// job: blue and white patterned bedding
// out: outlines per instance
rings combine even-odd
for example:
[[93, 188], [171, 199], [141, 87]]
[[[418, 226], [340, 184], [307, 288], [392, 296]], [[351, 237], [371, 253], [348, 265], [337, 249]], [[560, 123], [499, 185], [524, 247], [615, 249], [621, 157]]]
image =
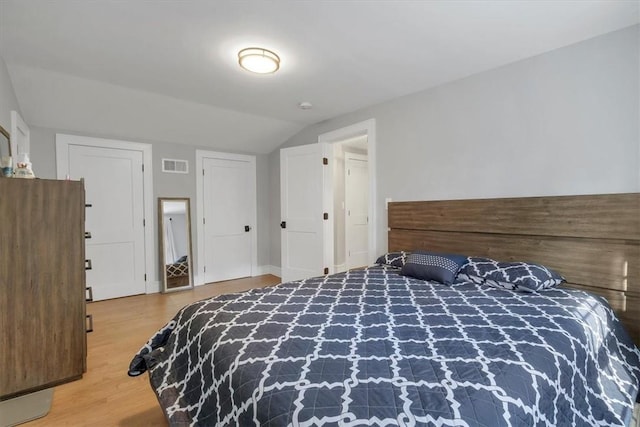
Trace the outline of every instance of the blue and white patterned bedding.
[[398, 275], [399, 269], [385, 265], [208, 299], [186, 306], [138, 352], [131, 363], [130, 376], [149, 370], [150, 381], [171, 425], [232, 425], [293, 426], [330, 425], [563, 426], [628, 425], [640, 383], [640, 353], [607, 304], [599, 298], [578, 290], [556, 289], [536, 293], [520, 293], [468, 283], [447, 286]]

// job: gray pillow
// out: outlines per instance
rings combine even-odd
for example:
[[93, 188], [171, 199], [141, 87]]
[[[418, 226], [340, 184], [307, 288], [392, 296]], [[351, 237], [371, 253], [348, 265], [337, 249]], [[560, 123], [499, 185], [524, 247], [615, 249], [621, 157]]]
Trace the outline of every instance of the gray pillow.
[[407, 258], [410, 253], [411, 252], [400, 251], [396, 252], [390, 252], [380, 256], [376, 261], [376, 264], [383, 265], [389, 265], [395, 267], [402, 268], [405, 264]]
[[564, 282], [565, 278], [549, 268], [543, 265], [525, 262], [502, 262], [487, 258], [469, 257], [467, 263], [459, 270], [458, 280], [468, 280], [475, 283], [488, 285], [494, 287], [524, 292], [534, 292], [555, 287]]
[[423, 280], [435, 281], [446, 284], [452, 284], [461, 266], [467, 262], [467, 257], [463, 255], [447, 254], [422, 251], [417, 251], [410, 254], [407, 258], [405, 265], [402, 267], [401, 274]]

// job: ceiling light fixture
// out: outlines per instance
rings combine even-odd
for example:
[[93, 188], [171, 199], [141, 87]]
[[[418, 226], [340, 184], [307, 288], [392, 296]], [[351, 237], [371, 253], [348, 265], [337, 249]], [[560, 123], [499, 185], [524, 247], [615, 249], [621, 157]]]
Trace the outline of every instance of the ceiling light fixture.
[[250, 48], [245, 48], [238, 52], [238, 60], [239, 64], [242, 68], [255, 73], [264, 74], [274, 73], [280, 68], [280, 59], [278, 55], [273, 52], [262, 48], [252, 47]]

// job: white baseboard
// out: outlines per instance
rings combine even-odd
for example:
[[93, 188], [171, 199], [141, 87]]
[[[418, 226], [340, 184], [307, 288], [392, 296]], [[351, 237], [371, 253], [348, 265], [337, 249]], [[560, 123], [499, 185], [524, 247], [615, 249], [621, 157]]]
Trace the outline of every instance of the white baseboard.
[[344, 264], [334, 265], [334, 272], [336, 273], [340, 273], [346, 271], [347, 271], [346, 263], [342, 263]]
[[194, 279], [194, 285], [195, 287], [204, 285], [206, 284], [204, 281], [204, 274], [200, 275], [199, 274], [195, 274]]
[[146, 294], [158, 293], [161, 292], [161, 285], [160, 281], [151, 281], [146, 283]]
[[[271, 274], [281, 278], [280, 272], [280, 268], [270, 265], [264, 265], [262, 266], [258, 266], [252, 275], [254, 277], [263, 275], [267, 274]], [[201, 286], [206, 284], [204, 281], [204, 275], [201, 276], [197, 275], [194, 278], [194, 286]], [[146, 292], [149, 293], [151, 292]]]
[[281, 269], [282, 268], [271, 265], [265, 265], [261, 266], [258, 266], [258, 267], [253, 277], [262, 275], [269, 274], [279, 277], [281, 277]]

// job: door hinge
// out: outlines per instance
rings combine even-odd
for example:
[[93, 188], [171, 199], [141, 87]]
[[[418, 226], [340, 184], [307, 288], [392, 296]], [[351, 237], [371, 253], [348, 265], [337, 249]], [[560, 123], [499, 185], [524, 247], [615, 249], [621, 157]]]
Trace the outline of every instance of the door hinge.
[[203, 225], [206, 223], [205, 218], [203, 218]]
[[205, 173], [205, 171], [203, 168], [202, 170], [202, 174], [204, 177]]
[[348, 169], [348, 176], [350, 176], [350, 169]]
[[322, 163], [323, 161], [323, 165], [328, 165], [328, 158], [324, 157], [323, 156]]
[[203, 267], [203, 272], [207, 273], [206, 272], [206, 266]]
[[142, 164], [142, 170], [144, 173], [144, 164]]
[[146, 221], [147, 220], [143, 219], [143, 227], [146, 227]]
[[329, 214], [325, 212], [324, 214], [323, 212], [323, 218], [324, 220], [328, 220], [329, 218]]
[[145, 272], [144, 276], [144, 280], [146, 283], [147, 279], [147, 275]]
[[325, 275], [329, 274], [329, 268], [324, 267], [326, 268], [324, 268], [324, 273]]

